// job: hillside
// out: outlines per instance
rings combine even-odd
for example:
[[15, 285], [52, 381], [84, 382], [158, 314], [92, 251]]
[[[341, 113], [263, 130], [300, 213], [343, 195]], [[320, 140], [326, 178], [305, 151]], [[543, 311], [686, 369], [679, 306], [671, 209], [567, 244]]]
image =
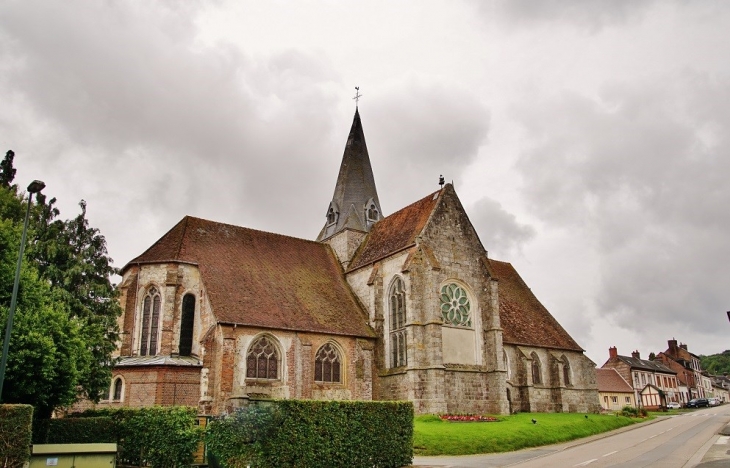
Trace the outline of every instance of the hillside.
[[703, 355], [698, 356], [700, 357], [702, 369], [713, 375], [723, 375], [730, 374], [730, 350], [725, 350], [724, 352], [707, 356]]

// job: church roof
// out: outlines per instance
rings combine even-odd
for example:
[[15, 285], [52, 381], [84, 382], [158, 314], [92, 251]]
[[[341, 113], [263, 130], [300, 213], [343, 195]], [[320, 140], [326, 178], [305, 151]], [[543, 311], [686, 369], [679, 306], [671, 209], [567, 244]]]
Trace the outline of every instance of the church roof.
[[328, 245], [316, 242], [186, 216], [144, 253], [130, 262], [124, 269], [136, 264], [177, 262], [190, 263], [198, 266], [214, 314], [218, 322], [269, 328], [316, 332], [365, 337], [374, 337], [375, 333], [367, 323], [367, 315], [363, 310], [343, 277], [339, 263]]
[[599, 392], [624, 393], [633, 393], [633, 389], [619, 373], [614, 368], [596, 368], [596, 379], [597, 387]]
[[379, 219], [382, 215], [371, 165], [358, 109], [356, 110], [344, 152], [331, 204], [337, 214], [336, 222], [332, 224], [326, 223], [316, 240], [323, 240], [345, 229], [352, 229], [366, 232], [370, 230], [372, 222], [365, 219], [366, 207], [371, 201], [376, 206]]
[[450, 183], [445, 188], [437, 191], [394, 213], [375, 224], [363, 244], [356, 253], [349, 267], [349, 271], [365, 266], [392, 254], [414, 245], [416, 238], [424, 228], [444, 190], [451, 187]]
[[499, 281], [498, 293], [499, 297], [500, 323], [503, 329], [503, 342], [509, 344], [544, 347], [580, 351], [584, 351], [563, 328], [535, 296], [511, 264], [490, 259], [489, 262]]

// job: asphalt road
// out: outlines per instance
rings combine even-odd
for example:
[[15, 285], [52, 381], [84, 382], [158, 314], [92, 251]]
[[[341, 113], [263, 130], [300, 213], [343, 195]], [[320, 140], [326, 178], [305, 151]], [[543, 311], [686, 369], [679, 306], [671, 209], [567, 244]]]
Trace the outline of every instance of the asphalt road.
[[414, 457], [414, 467], [449, 467], [454, 468], [499, 467], [507, 466], [523, 468], [564, 467], [648, 467], [677, 468], [730, 466], [730, 437], [717, 435], [730, 421], [730, 405], [704, 409], [669, 417], [660, 417], [656, 420], [573, 442], [501, 454], [449, 457]]

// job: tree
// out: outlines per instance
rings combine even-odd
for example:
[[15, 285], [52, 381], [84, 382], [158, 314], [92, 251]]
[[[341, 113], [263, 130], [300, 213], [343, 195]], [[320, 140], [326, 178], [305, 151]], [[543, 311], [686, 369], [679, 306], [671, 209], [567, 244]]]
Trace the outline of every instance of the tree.
[[15, 153], [11, 150], [8, 150], [5, 157], [1, 163], [0, 161], [0, 186], [7, 188], [9, 188], [10, 184], [13, 180], [15, 176], [16, 170], [13, 166], [13, 162]]
[[[48, 199], [37, 193], [29, 229], [29, 238], [20, 289], [27, 295], [22, 310], [20, 298], [11, 344], [11, 355], [23, 356], [38, 366], [10, 366], [6, 374], [6, 388], [13, 385], [13, 391], [3, 394], [3, 400], [34, 404], [39, 416], [48, 416], [56, 406], [70, 404], [80, 396], [96, 402], [107, 393], [111, 378], [112, 355], [118, 336], [117, 318], [121, 313], [116, 291], [109, 278], [116, 272], [108, 255], [105, 239], [96, 228], [90, 227], [86, 214], [86, 202], [80, 201], [81, 213], [71, 220], [60, 220], [55, 198]], [[13, 275], [16, 258], [7, 258], [16, 255], [20, 240], [19, 230], [24, 215], [22, 194], [17, 194], [17, 186], [11, 186], [15, 172], [12, 166], [12, 154], [3, 160], [0, 182], [0, 238], [5, 238], [7, 247], [0, 250], [8, 255], [0, 255], [0, 312], [6, 315], [12, 284], [4, 281], [6, 271]], [[30, 385], [31, 380], [36, 377], [40, 383], [50, 376], [54, 377], [52, 384]], [[38, 291], [37, 295], [29, 295], [29, 291]]]
[[654, 352], [650, 352], [648, 359], [651, 361], [654, 361], [656, 358], [656, 354]]

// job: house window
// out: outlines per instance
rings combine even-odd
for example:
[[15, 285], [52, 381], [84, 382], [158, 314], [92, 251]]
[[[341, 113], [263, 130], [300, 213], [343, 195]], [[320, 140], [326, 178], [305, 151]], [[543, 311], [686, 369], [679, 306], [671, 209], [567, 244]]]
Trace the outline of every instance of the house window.
[[190, 356], [192, 350], [193, 334], [194, 327], [195, 305], [196, 299], [193, 294], [187, 294], [183, 297], [182, 306], [181, 323], [179, 345], [179, 356]]
[[121, 377], [117, 377], [114, 381], [112, 388], [112, 400], [115, 401], [121, 401], [122, 397], [123, 382]]
[[340, 358], [339, 354], [333, 344], [327, 343], [319, 349], [316, 355], [315, 362], [315, 381], [320, 382], [341, 382], [341, 375], [340, 371], [341, 367]]
[[158, 351], [158, 333], [160, 317], [161, 299], [161, 295], [156, 287], [151, 287], [143, 299], [143, 307], [140, 342], [140, 356], [156, 355]]
[[441, 291], [440, 298], [442, 317], [445, 324], [457, 326], [471, 327], [470, 302], [466, 291], [459, 285], [453, 283], [442, 286]]
[[279, 355], [277, 348], [270, 338], [264, 336], [256, 340], [251, 346], [247, 354], [246, 367], [246, 378], [267, 379], [273, 380], [278, 379]]
[[631, 400], [630, 397], [625, 397], [625, 402], [628, 404], [630, 404]]
[[392, 285], [389, 296], [390, 328], [390, 341], [391, 367], [399, 367], [407, 364], [407, 338], [405, 326], [406, 322], [406, 299], [404, 281], [400, 278], [396, 278]]
[[613, 404], [617, 403], [618, 399], [618, 397], [616, 396], [612, 396], [611, 399], [612, 399], [612, 403], [615, 403]]
[[542, 384], [541, 371], [541, 367], [539, 357], [533, 352], [531, 356], [532, 358], [532, 363], [531, 367], [533, 384]]

